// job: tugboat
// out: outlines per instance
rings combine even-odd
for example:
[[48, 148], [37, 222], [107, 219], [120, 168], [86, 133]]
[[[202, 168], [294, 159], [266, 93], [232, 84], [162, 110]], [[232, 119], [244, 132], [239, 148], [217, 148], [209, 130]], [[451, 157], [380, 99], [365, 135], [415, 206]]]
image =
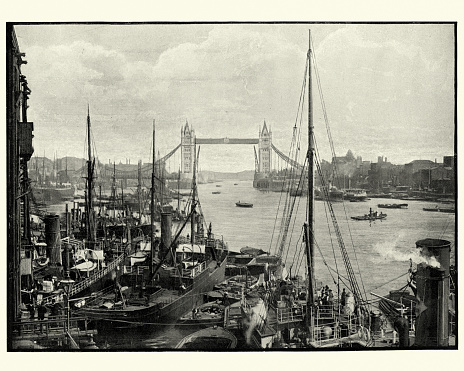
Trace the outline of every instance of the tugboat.
[[387, 216], [388, 215], [381, 212], [379, 214], [377, 211], [375, 212], [372, 211], [372, 208], [370, 208], [369, 213], [361, 216], [355, 216], [351, 217], [351, 219], [359, 221], [366, 220], [372, 221], [375, 220], [382, 220], [386, 218]]

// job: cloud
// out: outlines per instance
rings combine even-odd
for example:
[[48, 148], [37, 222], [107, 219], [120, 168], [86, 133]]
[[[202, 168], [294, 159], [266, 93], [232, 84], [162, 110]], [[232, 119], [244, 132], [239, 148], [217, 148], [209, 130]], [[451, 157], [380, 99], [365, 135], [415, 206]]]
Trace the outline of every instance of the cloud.
[[[163, 155], [180, 142], [180, 127], [188, 119], [200, 137], [257, 137], [259, 127], [265, 119], [274, 132], [274, 142], [284, 153], [289, 146], [303, 81], [307, 43], [303, 26], [279, 25], [186, 25], [180, 26], [136, 26], [88, 28], [56, 26], [56, 33], [63, 35], [47, 41], [37, 36], [26, 26], [28, 64], [23, 67], [32, 90], [29, 116], [35, 123], [35, 149], [65, 147], [69, 155], [83, 156], [83, 146], [72, 144], [85, 136], [86, 104], [90, 104], [94, 135], [98, 151], [103, 158], [122, 159], [126, 158], [150, 160], [152, 121], [156, 119], [157, 147]], [[435, 148], [437, 154], [446, 155], [452, 151], [454, 90], [452, 28], [438, 27], [347, 25], [315, 25], [313, 35], [320, 78], [337, 153], [345, 153], [349, 149], [367, 159], [373, 159], [382, 154], [399, 163], [411, 161], [399, 156], [398, 146], [420, 153], [424, 147]], [[323, 134], [323, 117], [316, 86], [313, 84], [317, 136]], [[431, 133], [420, 143], [416, 143], [417, 133]], [[409, 128], [396, 135], [393, 129], [405, 126]], [[240, 162], [231, 164], [231, 169], [242, 170]], [[242, 152], [237, 148], [230, 148], [235, 154], [235, 159]], [[393, 140], [382, 142], [388, 132]], [[208, 159], [203, 159], [204, 169], [209, 168]], [[368, 144], [356, 139], [367, 136]], [[321, 157], [331, 160], [328, 151]], [[51, 25], [45, 33], [52, 36]]]

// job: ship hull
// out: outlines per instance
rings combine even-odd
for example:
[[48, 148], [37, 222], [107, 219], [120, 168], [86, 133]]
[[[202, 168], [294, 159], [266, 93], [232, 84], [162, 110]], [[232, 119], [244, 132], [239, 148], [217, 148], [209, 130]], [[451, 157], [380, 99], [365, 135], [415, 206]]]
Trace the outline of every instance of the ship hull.
[[81, 309], [81, 313], [93, 319], [113, 322], [130, 326], [146, 324], [174, 323], [183, 315], [187, 313], [199, 305], [203, 303], [204, 293], [212, 290], [216, 284], [222, 282], [225, 278], [226, 258], [214, 269], [206, 269], [202, 272], [194, 279], [190, 289], [176, 299], [165, 305], [161, 305], [158, 303], [150, 303], [147, 305], [141, 305], [134, 309], [115, 309], [85, 308]]

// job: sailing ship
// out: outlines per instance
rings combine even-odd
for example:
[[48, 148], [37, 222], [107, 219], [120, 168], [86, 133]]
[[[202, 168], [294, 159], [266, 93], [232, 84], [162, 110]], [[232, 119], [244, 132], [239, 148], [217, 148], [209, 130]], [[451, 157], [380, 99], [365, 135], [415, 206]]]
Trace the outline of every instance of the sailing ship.
[[[308, 81], [308, 148], [305, 165], [301, 169], [301, 179], [305, 179], [304, 172], [307, 168], [307, 201], [306, 220], [302, 229], [304, 253], [306, 257], [306, 281], [288, 273], [283, 263], [284, 249], [288, 247], [287, 235], [290, 225], [295, 225], [294, 198], [289, 198], [288, 203], [284, 206], [281, 231], [277, 244], [277, 253], [271, 256], [281, 260], [279, 269], [275, 269], [269, 280], [258, 290], [259, 296], [252, 304], [249, 297], [242, 295], [242, 325], [245, 337], [250, 346], [260, 348], [278, 348], [287, 347], [310, 348], [333, 347], [364, 347], [370, 345], [369, 312], [366, 299], [359, 287], [331, 206], [328, 187], [319, 166], [317, 167], [323, 187], [324, 199], [328, 206], [348, 277], [347, 287], [349, 291], [342, 293], [342, 300], [338, 300], [339, 294], [334, 294], [329, 288], [318, 283], [315, 278], [315, 263], [314, 254], [316, 249], [314, 231], [314, 171], [316, 159], [312, 114], [311, 65], [312, 51], [310, 42], [306, 65]], [[337, 287], [341, 284], [339, 275]], [[299, 145], [291, 144], [298, 149]]]
[[[191, 209], [188, 216], [180, 225], [174, 238], [172, 238], [172, 214], [170, 208], [163, 208], [161, 214], [161, 238], [155, 238], [153, 222], [154, 218], [155, 196], [154, 169], [152, 169], [151, 210], [150, 256], [148, 265], [142, 265], [131, 267], [123, 267], [123, 274], [114, 287], [114, 291], [104, 293], [96, 298], [80, 309], [81, 313], [91, 318], [112, 323], [121, 327], [148, 324], [161, 324], [174, 323], [181, 317], [203, 303], [204, 294], [212, 290], [214, 286], [224, 280], [228, 249], [222, 240], [215, 238], [210, 224], [205, 237], [204, 219], [201, 213], [196, 184], [196, 155], [195, 156], [193, 170]], [[181, 235], [188, 222], [190, 222], [190, 242], [181, 243]], [[196, 144], [194, 148], [196, 154]]]
[[[85, 210], [78, 230], [72, 231], [69, 214], [66, 205], [65, 220], [66, 227], [65, 231], [66, 237], [61, 238], [60, 219], [58, 215], [45, 215], [43, 219], [45, 224], [45, 232], [46, 254], [38, 254], [44, 250], [41, 242], [36, 251], [36, 264], [38, 271], [35, 277], [38, 281], [42, 281], [42, 287], [43, 305], [50, 304], [54, 301], [58, 302], [63, 301], [63, 286], [61, 282], [63, 277], [67, 280], [71, 279], [75, 282], [69, 290], [69, 297], [82, 297], [95, 291], [101, 290], [108, 286], [118, 274], [118, 268], [123, 262], [131, 246], [126, 242], [114, 240], [110, 241], [104, 236], [97, 239], [97, 230], [101, 222], [96, 214], [93, 199], [94, 187], [95, 159], [92, 155], [91, 130], [90, 112], [88, 107], [87, 124], [87, 151], [88, 155], [86, 173]], [[44, 257], [48, 259], [44, 265]]]

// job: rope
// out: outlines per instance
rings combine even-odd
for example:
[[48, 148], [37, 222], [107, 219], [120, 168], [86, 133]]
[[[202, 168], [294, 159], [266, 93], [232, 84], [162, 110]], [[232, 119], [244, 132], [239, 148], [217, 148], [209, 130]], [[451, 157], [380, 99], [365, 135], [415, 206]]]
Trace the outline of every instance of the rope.
[[[305, 78], [309, 64], [307, 58], [303, 79], [302, 87], [300, 91], [300, 95], [298, 107], [297, 112], [295, 119], [295, 123], [293, 128], [293, 132], [292, 141], [290, 146], [288, 159], [292, 157], [292, 153], [294, 150], [295, 163], [298, 163], [298, 154], [300, 149], [298, 143], [300, 142], [301, 134], [301, 128], [303, 111], [303, 107], [305, 99], [306, 83], [306, 78]], [[280, 194], [276, 217], [274, 221], [274, 225], [268, 252], [270, 253], [272, 247], [274, 236], [276, 229], [277, 220], [277, 216], [279, 212], [282, 200], [282, 193]], [[292, 184], [288, 187], [293, 186], [294, 173], [295, 169], [292, 166], [290, 174], [292, 180]], [[285, 172], [284, 180], [286, 180], [288, 175], [288, 167], [286, 167]], [[285, 205], [288, 203], [289, 194], [287, 191]], [[297, 132], [297, 124], [299, 120], [299, 129]], [[282, 220], [285, 216], [285, 207], [284, 209]], [[285, 181], [281, 188], [283, 192]], [[280, 233], [282, 233], [282, 223], [281, 225]], [[276, 253], [278, 248], [276, 243]], [[276, 151], [275, 147], [272, 148]]]
[[[332, 217], [332, 220], [342, 254], [344, 262], [349, 278], [352, 291], [358, 298], [362, 300], [362, 294], [357, 283], [355, 275], [353, 270], [340, 232], [338, 226], [332, 206], [330, 202], [327, 202], [328, 209]], [[330, 130], [330, 128], [321, 85], [315, 54], [311, 53], [313, 57], [315, 72], [319, 93], [321, 100], [322, 108], [331, 150], [333, 158], [336, 158], [333, 141]], [[361, 275], [360, 277], [364, 295], [364, 300], [367, 300], [364, 284]], [[318, 163], [318, 172], [323, 182], [324, 182], [324, 177], [320, 166]], [[358, 258], [357, 260], [356, 252], [353, 244], [353, 250], [355, 255], [355, 259], [358, 267], [358, 272], [360, 272]], [[326, 199], [329, 200], [328, 195], [327, 187], [323, 187], [324, 191], [327, 192]], [[334, 172], [337, 170], [335, 165]], [[352, 242], [351, 230], [350, 235]]]
[[[383, 284], [372, 289], [372, 291], [384, 286], [404, 276], [410, 273], [408, 272], [405, 273], [387, 282], [383, 283]], [[409, 285], [404, 286], [406, 287]], [[399, 291], [402, 289], [398, 290]]]

